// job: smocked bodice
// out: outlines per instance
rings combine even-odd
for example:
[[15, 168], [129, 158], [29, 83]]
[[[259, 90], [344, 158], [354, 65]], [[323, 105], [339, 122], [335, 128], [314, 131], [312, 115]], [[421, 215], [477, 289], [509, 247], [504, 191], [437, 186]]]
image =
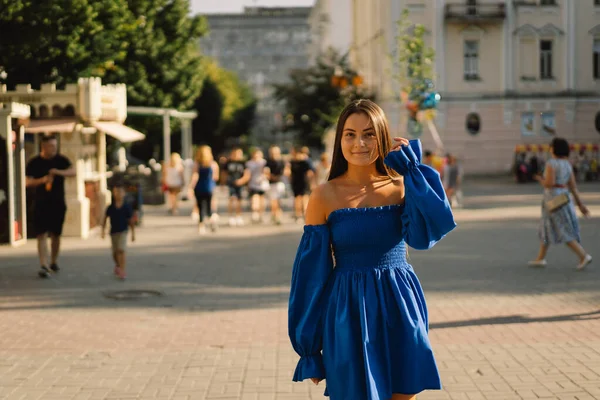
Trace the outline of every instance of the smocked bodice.
[[408, 266], [406, 259], [406, 246], [404, 241], [402, 221], [401, 217], [405, 207], [401, 205], [386, 206], [363, 208], [346, 208], [333, 211], [328, 218], [328, 223], [331, 234], [331, 239], [337, 271], [346, 270], [377, 269]]

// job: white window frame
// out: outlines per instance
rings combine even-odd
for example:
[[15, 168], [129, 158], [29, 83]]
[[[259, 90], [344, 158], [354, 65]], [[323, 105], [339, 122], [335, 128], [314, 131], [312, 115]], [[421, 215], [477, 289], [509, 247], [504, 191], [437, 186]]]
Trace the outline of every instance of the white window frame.
[[[539, 54], [540, 80], [550, 80], [554, 79], [554, 40], [547, 38], [542, 38], [539, 42]], [[550, 50], [542, 50], [542, 43], [549, 42], [551, 46]]]
[[463, 72], [464, 80], [477, 80], [480, 78], [479, 73], [479, 40], [473, 39], [465, 39], [463, 42]]

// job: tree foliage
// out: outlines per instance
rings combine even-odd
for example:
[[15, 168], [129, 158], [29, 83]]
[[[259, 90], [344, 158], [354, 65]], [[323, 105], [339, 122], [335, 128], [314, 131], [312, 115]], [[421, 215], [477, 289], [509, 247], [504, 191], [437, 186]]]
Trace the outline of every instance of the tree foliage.
[[204, 143], [212, 146], [215, 152], [219, 152], [225, 148], [228, 139], [240, 137], [249, 133], [255, 118], [256, 100], [253, 94], [247, 85], [241, 81], [235, 73], [221, 68], [213, 61], [207, 60], [203, 66], [206, 74], [201, 95], [196, 101], [194, 106], [198, 116], [193, 124], [193, 137], [194, 143]]
[[[172, 108], [183, 110], [191, 108], [199, 95], [204, 77], [197, 40], [207, 31], [205, 18], [189, 16], [189, 0], [58, 0], [48, 1], [26, 0], [0, 0], [0, 66], [7, 74], [5, 81], [11, 89], [16, 83], [31, 83], [34, 88], [43, 83], [56, 83], [59, 87], [76, 81], [80, 77], [97, 76], [102, 78], [104, 83], [123, 83], [127, 85], [128, 104], [133, 105]], [[162, 122], [155, 117], [129, 116], [127, 123], [147, 134], [147, 140], [154, 144], [161, 144]]]
[[95, 75], [99, 69], [115, 68], [117, 64], [124, 60], [129, 44], [129, 36], [136, 26], [127, 5], [127, 0], [59, 0], [47, 1], [25, 0], [0, 0], [0, 67], [6, 74], [6, 78], [1, 80], [10, 88], [19, 83], [31, 83], [33, 87], [38, 87], [42, 83], [56, 83], [59, 87], [76, 81], [78, 77]]
[[422, 24], [418, 24], [411, 26], [408, 9], [404, 9], [401, 17], [397, 24], [399, 34], [396, 39], [396, 48], [393, 57], [396, 72], [393, 76], [400, 85], [400, 90], [411, 96], [423, 93], [429, 89], [433, 80], [433, 65], [435, 57], [435, 52], [433, 48], [425, 44], [425, 28]]
[[293, 70], [290, 74], [290, 82], [274, 85], [275, 98], [284, 102], [287, 114], [285, 120], [285, 130], [291, 130], [297, 132], [297, 141], [301, 144], [320, 147], [324, 133], [335, 123], [340, 111], [348, 102], [360, 98], [373, 98], [373, 94], [368, 93], [362, 84], [362, 79], [357, 72], [350, 65], [347, 55], [341, 55], [331, 48], [323, 56], [319, 57], [314, 65], [306, 69]]

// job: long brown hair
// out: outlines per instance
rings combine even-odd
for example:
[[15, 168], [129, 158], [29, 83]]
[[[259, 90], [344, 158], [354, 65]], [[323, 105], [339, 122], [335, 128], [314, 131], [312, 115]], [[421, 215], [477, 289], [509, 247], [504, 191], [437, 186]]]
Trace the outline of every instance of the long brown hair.
[[393, 179], [398, 178], [399, 174], [395, 171], [387, 167], [384, 163], [384, 159], [391, 149], [392, 141], [389, 130], [389, 126], [383, 110], [375, 103], [367, 99], [360, 99], [352, 102], [343, 109], [338, 119], [335, 138], [330, 172], [328, 180], [332, 180], [344, 174], [348, 168], [348, 163], [342, 152], [341, 145], [341, 141], [345, 124], [349, 116], [356, 113], [363, 113], [369, 118], [375, 131], [378, 143], [378, 159], [375, 161], [377, 170], [380, 174], [388, 176]]

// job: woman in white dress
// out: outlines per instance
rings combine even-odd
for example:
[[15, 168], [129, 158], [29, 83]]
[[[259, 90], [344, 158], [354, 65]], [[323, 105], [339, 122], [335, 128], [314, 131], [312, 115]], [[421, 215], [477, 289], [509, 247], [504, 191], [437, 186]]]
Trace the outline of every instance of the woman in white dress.
[[168, 195], [168, 200], [169, 212], [174, 215], [178, 215], [178, 197], [184, 185], [184, 169], [182, 159], [178, 153], [172, 153], [169, 161], [164, 170], [164, 182]]

